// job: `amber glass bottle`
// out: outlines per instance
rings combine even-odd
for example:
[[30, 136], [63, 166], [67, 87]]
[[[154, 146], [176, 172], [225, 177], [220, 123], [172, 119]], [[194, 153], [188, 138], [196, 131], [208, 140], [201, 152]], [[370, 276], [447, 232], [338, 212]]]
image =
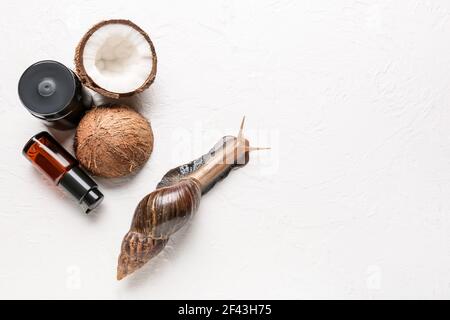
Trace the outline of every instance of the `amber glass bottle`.
[[47, 132], [41, 132], [30, 139], [25, 146], [23, 150], [24, 155], [36, 168], [47, 176], [57, 185], [59, 185], [69, 192], [78, 202], [87, 213], [97, 207], [103, 199], [103, 194], [99, 191], [96, 183], [80, 168], [77, 160], [66, 150]]

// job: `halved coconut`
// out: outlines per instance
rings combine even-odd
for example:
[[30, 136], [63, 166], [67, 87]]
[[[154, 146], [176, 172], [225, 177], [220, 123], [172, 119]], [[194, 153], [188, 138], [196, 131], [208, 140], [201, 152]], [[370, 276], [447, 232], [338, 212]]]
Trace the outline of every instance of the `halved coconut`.
[[155, 78], [157, 70], [157, 58], [154, 46], [148, 34], [130, 20], [107, 20], [97, 24], [90, 29], [81, 40], [76, 50], [75, 60], [76, 72], [85, 86], [105, 96], [116, 99], [142, 92], [152, 84]]

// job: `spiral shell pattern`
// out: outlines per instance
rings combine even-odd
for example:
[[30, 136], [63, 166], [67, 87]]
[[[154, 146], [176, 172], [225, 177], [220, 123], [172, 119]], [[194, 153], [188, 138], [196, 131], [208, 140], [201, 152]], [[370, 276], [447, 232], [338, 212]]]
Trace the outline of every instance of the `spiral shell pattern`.
[[195, 179], [190, 178], [182, 180], [176, 184], [171, 186], [158, 189], [148, 195], [141, 200], [136, 209], [130, 230], [123, 239], [122, 244], [117, 273], [118, 281], [140, 268], [146, 263], [160, 252], [166, 245], [170, 236], [181, 228], [191, 217], [197, 210], [199, 206], [201, 197], [201, 190], [199, 184]]

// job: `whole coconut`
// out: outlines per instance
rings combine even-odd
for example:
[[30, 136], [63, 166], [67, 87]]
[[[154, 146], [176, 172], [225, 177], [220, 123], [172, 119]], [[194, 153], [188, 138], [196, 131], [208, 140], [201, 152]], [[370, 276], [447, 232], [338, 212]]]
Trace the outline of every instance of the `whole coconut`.
[[104, 106], [95, 108], [87, 113], [82, 119], [77, 129], [75, 139], [74, 147], [76, 156], [81, 164], [94, 175], [104, 177], [120, 177], [128, 175], [141, 168], [149, 158], [153, 149], [153, 133], [149, 122], [141, 115], [130, 107], [123, 105], [117, 105], [113, 106]]

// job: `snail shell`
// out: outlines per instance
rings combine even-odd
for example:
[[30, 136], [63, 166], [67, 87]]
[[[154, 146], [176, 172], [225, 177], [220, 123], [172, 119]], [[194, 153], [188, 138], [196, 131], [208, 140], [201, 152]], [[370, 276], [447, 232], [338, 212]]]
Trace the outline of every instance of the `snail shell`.
[[130, 231], [126, 235], [122, 243], [121, 254], [119, 258], [118, 277], [119, 280], [138, 269], [155, 256], [165, 247], [170, 236], [181, 228], [197, 210], [200, 203], [201, 195], [201, 190], [199, 184], [193, 179], [185, 179], [174, 185], [158, 189], [143, 198], [136, 208]]

